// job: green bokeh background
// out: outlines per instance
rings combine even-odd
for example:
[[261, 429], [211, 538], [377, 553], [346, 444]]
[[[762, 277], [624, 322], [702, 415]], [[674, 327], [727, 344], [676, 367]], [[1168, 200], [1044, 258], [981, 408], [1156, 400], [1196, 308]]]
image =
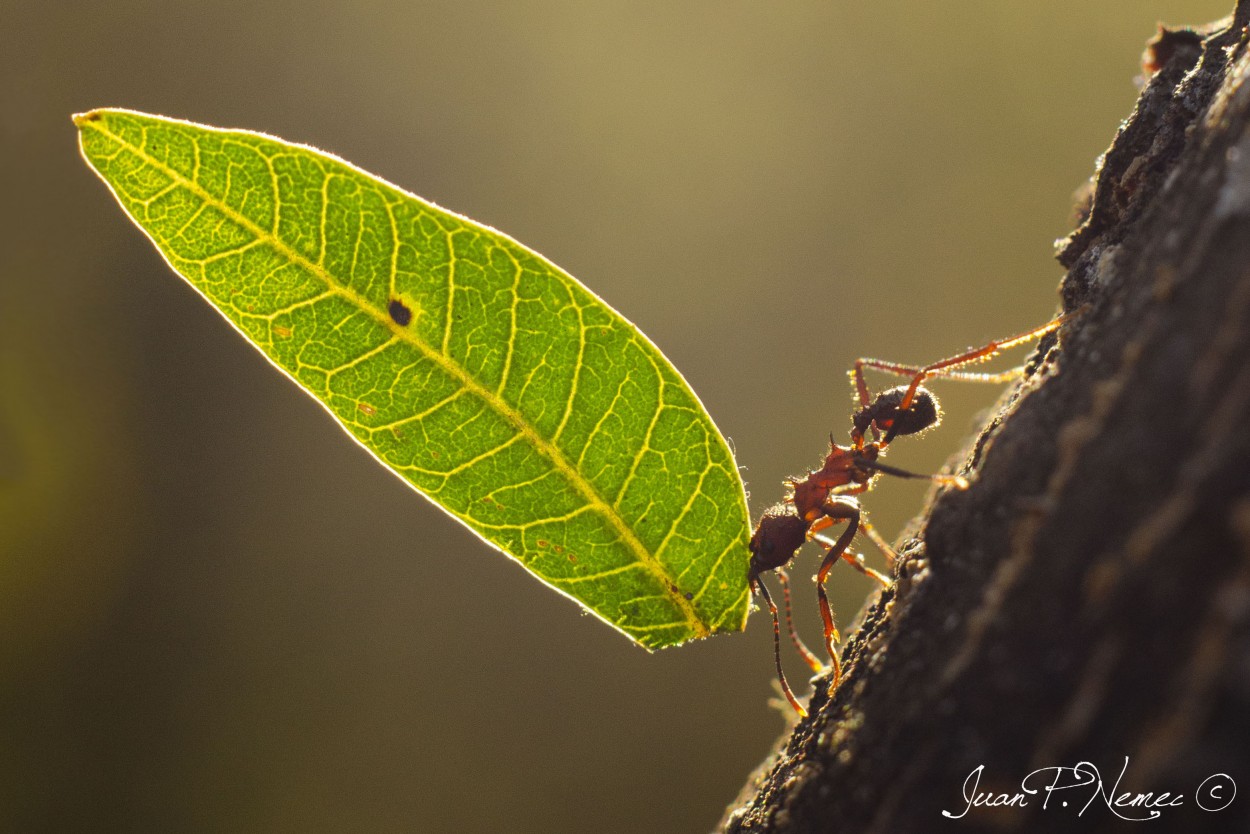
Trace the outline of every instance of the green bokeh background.
[[[0, 723], [0, 830], [695, 832], [710, 828], [784, 726], [771, 707], [771, 634], [757, 612], [747, 633], [649, 656], [500, 558], [360, 452], [314, 403], [274, 372], [168, 269], [78, 157], [70, 112], [121, 105], [316, 144], [433, 201], [504, 230], [564, 266], [642, 328], [682, 370], [736, 450], [757, 512], [780, 496], [779, 479], [817, 463], [828, 433], [848, 428], [846, 369], [859, 354], [919, 362], [1037, 324], [1054, 313], [1058, 276], [1050, 241], [1069, 230], [1072, 197], [1136, 97], [1137, 55], [1157, 20], [1200, 24], [1228, 12], [1228, 2], [878, 3], [456, 3], [0, 3], [0, 16]], [[944, 385], [945, 427], [893, 451], [892, 464], [932, 471], [957, 448], [994, 391]], [[923, 486], [885, 483], [865, 499], [875, 523], [891, 537], [918, 508]], [[860, 575], [836, 572], [835, 604], [846, 622], [871, 589]], [[798, 616], [816, 638], [814, 595], [801, 583]]]

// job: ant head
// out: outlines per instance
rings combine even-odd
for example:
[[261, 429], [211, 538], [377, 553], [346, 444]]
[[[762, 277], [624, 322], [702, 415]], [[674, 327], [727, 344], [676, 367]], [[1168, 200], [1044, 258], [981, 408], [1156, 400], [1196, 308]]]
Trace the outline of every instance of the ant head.
[[809, 525], [796, 512], [792, 506], [780, 504], [768, 509], [759, 520], [749, 544], [752, 555], [751, 566], [756, 571], [772, 570], [788, 563], [805, 541]]
[[941, 415], [938, 400], [928, 389], [921, 387], [917, 389], [909, 407], [905, 411], [899, 408], [907, 389], [905, 385], [883, 391], [872, 403], [854, 414], [853, 421], [856, 431], [863, 435], [872, 426], [886, 433], [886, 442], [897, 436], [916, 434], [940, 423]]

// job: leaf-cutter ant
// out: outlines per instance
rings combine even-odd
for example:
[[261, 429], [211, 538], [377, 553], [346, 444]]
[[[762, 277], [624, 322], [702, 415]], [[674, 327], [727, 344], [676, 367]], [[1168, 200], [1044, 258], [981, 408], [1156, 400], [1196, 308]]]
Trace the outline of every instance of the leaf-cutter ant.
[[[780, 658], [781, 633], [778, 610], [760, 576], [766, 571], [775, 571], [783, 590], [787, 629], [793, 644], [813, 672], [823, 672], [824, 666], [797, 635], [792, 622], [789, 583], [785, 570], [803, 544], [812, 539], [827, 551], [816, 575], [818, 600], [822, 617], [825, 647], [830, 659], [830, 690], [836, 689], [841, 676], [840, 659], [833, 645], [840, 640], [825, 590], [826, 577], [839, 559], [887, 586], [890, 579], [864, 565], [861, 555], [849, 551], [855, 536], [862, 530], [893, 566], [895, 552], [866, 520], [856, 496], [870, 488], [878, 474], [927, 479], [959, 489], [967, 489], [968, 482], [958, 475], [922, 475], [886, 465], [879, 460], [895, 437], [917, 434], [939, 423], [941, 414], [937, 398], [921, 384], [930, 377], [997, 383], [1005, 382], [1021, 374], [1021, 367], [1000, 373], [982, 373], [958, 369], [988, 360], [1002, 351], [1039, 338], [1058, 329], [1066, 321], [1080, 313], [1080, 309], [1019, 335], [998, 340], [922, 367], [865, 358], [857, 360], [850, 374], [858, 405], [852, 419], [849, 446], [839, 446], [830, 435], [829, 449], [822, 467], [785, 483], [790, 492], [784, 502], [763, 512], [750, 541], [749, 584], [771, 612], [776, 664], [780, 685], [789, 703], [801, 717], [807, 714], [788, 685]], [[865, 368], [911, 378], [908, 385], [892, 388], [873, 396], [865, 382]], [[845, 526], [836, 540], [827, 539], [821, 532], [840, 524]]]

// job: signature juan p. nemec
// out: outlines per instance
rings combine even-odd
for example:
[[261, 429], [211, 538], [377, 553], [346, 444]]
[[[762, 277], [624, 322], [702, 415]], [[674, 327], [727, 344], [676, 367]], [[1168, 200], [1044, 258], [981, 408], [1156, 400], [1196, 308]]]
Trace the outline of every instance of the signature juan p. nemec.
[[1093, 806], [1103, 807], [1115, 816], [1128, 821], [1146, 821], [1159, 818], [1166, 812], [1191, 805], [1206, 812], [1217, 812], [1229, 807], [1236, 795], [1236, 783], [1227, 773], [1216, 773], [1207, 777], [1188, 793], [1181, 789], [1150, 792], [1138, 792], [1120, 789], [1130, 762], [1127, 756], [1114, 782], [1108, 782], [1092, 762], [1082, 761], [1073, 766], [1055, 766], [1036, 769], [1020, 780], [1019, 791], [1011, 792], [983, 790], [980, 784], [986, 767], [980, 764], [969, 773], [962, 786], [962, 805], [955, 810], [941, 810], [943, 817], [960, 820], [975, 808], [1018, 808], [1039, 807], [1043, 810], [1067, 809], [1081, 816]]

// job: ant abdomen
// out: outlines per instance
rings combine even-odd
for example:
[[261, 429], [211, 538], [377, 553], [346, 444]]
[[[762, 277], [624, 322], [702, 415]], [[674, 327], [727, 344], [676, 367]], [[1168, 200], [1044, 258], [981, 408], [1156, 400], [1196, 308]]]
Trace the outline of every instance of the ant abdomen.
[[793, 506], [778, 504], [768, 509], [759, 520], [749, 545], [752, 554], [751, 567], [757, 572], [772, 570], [786, 565], [805, 542], [810, 524], [798, 515]]
[[855, 430], [862, 436], [874, 423], [878, 430], [889, 432], [891, 436], [913, 435], [937, 425], [941, 418], [940, 405], [932, 392], [922, 386], [917, 388], [910, 405], [906, 410], [898, 409], [907, 391], [907, 386], [899, 386], [885, 391], [878, 395], [871, 404], [857, 411], [853, 419]]

